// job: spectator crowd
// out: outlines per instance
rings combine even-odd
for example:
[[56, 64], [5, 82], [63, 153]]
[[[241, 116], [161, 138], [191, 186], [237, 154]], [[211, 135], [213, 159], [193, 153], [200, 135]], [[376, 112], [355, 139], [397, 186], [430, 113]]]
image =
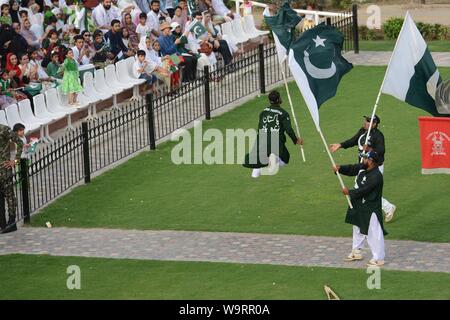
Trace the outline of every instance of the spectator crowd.
[[65, 79], [70, 79], [71, 83], [69, 92], [79, 92], [77, 77], [65, 77], [64, 73], [86, 69], [103, 68], [122, 59], [134, 56], [133, 74], [139, 78], [145, 79], [149, 90], [155, 90], [155, 84], [159, 79], [161, 83], [166, 85], [169, 91], [175, 90], [182, 82], [188, 82], [197, 78], [198, 72], [208, 65], [214, 68], [218, 59], [222, 59], [225, 66], [229, 65], [235, 56], [242, 53], [235, 42], [221, 34], [219, 25], [235, 18], [222, 0], [57, 0], [0, 0], [0, 82], [1, 86], [0, 99], [0, 110], [23, 99], [30, 99], [50, 87], [64, 86]]

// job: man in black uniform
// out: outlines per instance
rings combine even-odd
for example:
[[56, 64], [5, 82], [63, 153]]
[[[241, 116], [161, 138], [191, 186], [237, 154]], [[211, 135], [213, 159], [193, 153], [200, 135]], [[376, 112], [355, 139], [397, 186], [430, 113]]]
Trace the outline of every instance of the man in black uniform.
[[[330, 151], [334, 152], [342, 148], [346, 149], [351, 147], [358, 146], [358, 155], [360, 160], [362, 155], [365, 151], [374, 150], [378, 154], [379, 160], [379, 170], [383, 175], [384, 169], [384, 164], [385, 144], [384, 135], [378, 128], [381, 119], [376, 115], [374, 115], [372, 126], [367, 144], [367, 146], [365, 145], [366, 136], [370, 123], [370, 117], [364, 116], [365, 120], [363, 125], [353, 137], [341, 143], [335, 143], [330, 145]], [[387, 222], [391, 221], [396, 210], [396, 206], [389, 202], [386, 198], [382, 198], [382, 206], [385, 216], [385, 221]]]
[[375, 151], [369, 151], [363, 155], [363, 162], [352, 165], [336, 165], [333, 170], [347, 176], [356, 176], [354, 189], [349, 190], [344, 187], [342, 191], [344, 195], [349, 195], [352, 203], [353, 209], [348, 208], [345, 220], [345, 222], [353, 225], [353, 240], [352, 251], [344, 261], [353, 261], [362, 259], [361, 249], [363, 248], [366, 238], [372, 254], [372, 258], [367, 265], [382, 266], [384, 263], [385, 252], [384, 247], [384, 236], [388, 233], [384, 230], [381, 204], [383, 184], [383, 176], [378, 168], [379, 157]]
[[290, 158], [289, 152], [285, 145], [286, 141], [285, 133], [290, 137], [294, 144], [303, 145], [303, 140], [297, 137], [291, 125], [289, 113], [280, 106], [282, 102], [279, 91], [272, 91], [269, 95], [270, 106], [265, 108], [259, 115], [259, 124], [258, 126], [259, 132], [256, 143], [251, 153], [247, 154], [245, 158], [244, 167], [253, 168], [252, 177], [257, 179], [261, 174], [261, 168], [269, 166], [269, 162], [276, 162], [276, 165], [282, 166], [288, 163]]
[[[14, 193], [13, 176], [13, 169], [16, 164], [15, 160], [10, 160], [10, 142], [15, 143], [17, 149], [16, 156], [16, 160], [20, 159], [22, 153], [23, 143], [19, 136], [8, 127], [0, 124], [0, 227], [1, 233], [5, 233], [17, 230], [16, 221], [17, 200]], [[8, 225], [6, 224], [5, 213], [5, 199], [8, 205], [8, 217], [9, 215]]]

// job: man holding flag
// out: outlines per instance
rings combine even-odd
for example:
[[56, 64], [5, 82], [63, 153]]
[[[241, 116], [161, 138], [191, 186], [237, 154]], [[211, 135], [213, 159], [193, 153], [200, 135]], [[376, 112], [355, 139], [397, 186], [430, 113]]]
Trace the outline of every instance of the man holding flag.
[[[335, 27], [323, 24], [323, 23], [303, 33], [298, 39], [294, 39], [293, 32], [295, 27], [301, 19], [297, 15], [297, 14], [290, 6], [286, 1], [275, 16], [265, 16], [266, 21], [276, 36], [277, 52], [286, 52], [290, 69], [305, 101], [317, 130], [323, 142], [331, 162], [334, 166], [334, 160], [329, 150], [324, 136], [321, 130], [319, 122], [319, 108], [324, 102], [333, 97], [336, 93], [339, 82], [344, 75], [351, 70], [352, 64], [343, 58], [341, 54], [344, 37]], [[337, 176], [342, 189], [345, 187], [341, 177], [338, 172]], [[352, 207], [350, 200], [347, 194], [347, 201], [350, 207]]]

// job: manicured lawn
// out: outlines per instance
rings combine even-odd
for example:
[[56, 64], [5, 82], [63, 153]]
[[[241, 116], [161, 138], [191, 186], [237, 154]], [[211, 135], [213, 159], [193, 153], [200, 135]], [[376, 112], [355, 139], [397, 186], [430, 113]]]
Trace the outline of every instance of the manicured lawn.
[[[364, 40], [360, 40], [359, 47], [360, 45], [360, 51], [393, 51], [395, 44], [395, 40], [376, 40], [372, 41]], [[429, 50], [433, 52], [450, 52], [450, 41], [446, 40], [437, 40], [433, 41], [429, 41], [427, 42]]]
[[[339, 236], [351, 236], [351, 226], [344, 223], [347, 204], [341, 192], [337, 179], [331, 172], [331, 164], [295, 84], [290, 84], [305, 144], [306, 164], [301, 161], [299, 149], [288, 141], [291, 158], [290, 164], [274, 176], [263, 176], [257, 180], [250, 178], [250, 170], [238, 165], [174, 165], [171, 160], [171, 151], [176, 142], [161, 144], [156, 152], [146, 152], [93, 180], [90, 185], [83, 185], [34, 216], [31, 223], [35, 226], [44, 226], [47, 220], [55, 226], [148, 229], [196, 230], [293, 234]], [[394, 222], [387, 225], [388, 239], [407, 239], [437, 242], [449, 242], [450, 209], [449, 204], [450, 177], [446, 175], [422, 175], [418, 121], [417, 116], [427, 115], [424, 111], [409, 106], [389, 96], [382, 95], [377, 114], [381, 117], [381, 127], [386, 139], [386, 154], [384, 195], [398, 207]], [[352, 136], [362, 124], [362, 116], [370, 114], [384, 73], [385, 67], [355, 67], [343, 80], [336, 96], [321, 107], [321, 127], [329, 143], [342, 141]], [[259, 112], [267, 105], [267, 97], [262, 97], [251, 101], [226, 114], [204, 124], [204, 128], [217, 128], [223, 132], [228, 128], [253, 128], [257, 126]], [[335, 155], [336, 163], [355, 163], [357, 151], [353, 149], [339, 151]], [[444, 78], [450, 76], [450, 68], [439, 68]], [[348, 187], [353, 186], [353, 178], [344, 178]], [[288, 99], [284, 96], [284, 107], [288, 109]]]
[[[0, 299], [227, 299], [327, 299], [322, 286], [328, 285], [343, 299], [450, 299], [449, 281], [450, 275], [441, 273], [402, 272], [381, 270], [381, 289], [368, 289], [366, 284], [369, 276], [364, 269], [349, 269], [293, 267], [285, 266], [193, 262], [172, 262], [105, 259], [74, 257], [60, 257], [24, 255], [0, 256], [1, 271], [0, 276]], [[69, 275], [66, 268], [71, 265], [79, 266], [81, 273], [81, 290], [69, 290], [66, 285]]]

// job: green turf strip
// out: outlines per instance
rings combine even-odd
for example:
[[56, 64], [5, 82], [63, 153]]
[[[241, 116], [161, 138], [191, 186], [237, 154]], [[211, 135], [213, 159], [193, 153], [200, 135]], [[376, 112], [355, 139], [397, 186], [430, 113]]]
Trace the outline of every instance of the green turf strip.
[[[33, 217], [32, 222], [33, 226], [44, 226], [46, 221], [50, 221], [54, 227], [91, 227], [223, 231], [292, 234], [338, 236], [351, 236], [351, 226], [344, 223], [347, 202], [341, 193], [338, 181], [331, 171], [331, 164], [295, 84], [291, 83], [290, 87], [300, 123], [307, 163], [302, 163], [298, 147], [288, 141], [292, 161], [275, 176], [263, 176], [257, 180], [250, 178], [250, 170], [238, 165], [176, 165], [171, 162], [171, 151], [175, 143], [167, 143], [159, 146], [157, 151], [144, 153], [93, 180], [90, 185], [83, 185], [48, 207], [40, 214]], [[393, 223], [387, 225], [388, 239], [407, 239], [437, 242], [450, 242], [450, 214], [449, 203], [450, 177], [446, 175], [422, 175], [419, 132], [417, 116], [427, 114], [419, 109], [411, 107], [389, 96], [382, 95], [377, 114], [381, 117], [381, 130], [385, 133], [386, 144], [384, 196], [398, 207]], [[385, 67], [355, 67], [343, 80], [336, 96], [321, 107], [321, 128], [329, 143], [340, 142], [356, 133], [363, 121], [362, 116], [370, 114], [384, 73]], [[204, 128], [217, 128], [223, 131], [227, 128], [255, 128], [258, 123], [258, 114], [267, 104], [267, 97], [261, 97], [246, 103], [236, 109], [210, 121], [204, 123]], [[338, 164], [355, 163], [358, 151], [354, 148], [335, 152], [335, 159]], [[450, 68], [439, 68], [444, 77], [450, 76]], [[289, 108], [285, 91], [281, 89], [284, 101], [283, 106]], [[345, 177], [346, 186], [352, 187], [354, 179]]]
[[[359, 43], [359, 47], [360, 51], [393, 51], [395, 44], [395, 40], [379, 40], [373, 41], [361, 40]], [[428, 41], [427, 43], [428, 47], [431, 52], [450, 52], [450, 40], [437, 40], [435, 41]]]
[[[58, 257], [34, 255], [9, 255], [0, 257], [0, 299], [327, 299], [322, 285], [328, 285], [343, 299], [450, 299], [450, 290], [447, 284], [450, 282], [450, 274], [438, 273], [388, 271], [381, 270], [381, 289], [367, 289], [367, 281], [371, 274], [367, 274], [365, 269], [348, 269], [241, 264], [123, 260], [75, 257]], [[81, 290], [67, 290], [67, 268], [71, 265], [79, 265], [81, 273]]]

